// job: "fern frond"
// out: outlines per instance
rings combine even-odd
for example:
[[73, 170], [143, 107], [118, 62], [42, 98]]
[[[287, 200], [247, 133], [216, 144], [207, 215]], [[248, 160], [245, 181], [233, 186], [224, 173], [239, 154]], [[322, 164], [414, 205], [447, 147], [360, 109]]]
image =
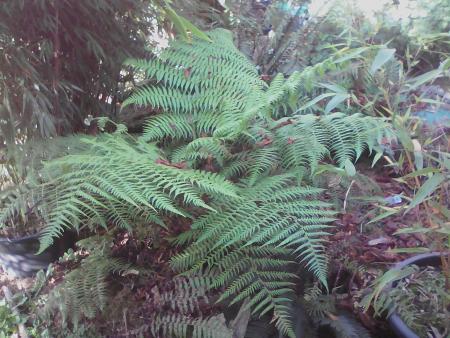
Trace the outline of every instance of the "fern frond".
[[237, 200], [222, 201], [212, 205], [218, 212], [210, 212], [194, 221], [190, 231], [179, 239], [179, 243], [193, 242], [186, 250], [172, 259], [171, 264], [175, 270], [190, 273], [207, 270], [218, 270], [211, 284], [216, 288], [226, 287], [226, 291], [221, 295], [221, 299], [231, 298], [231, 303], [240, 302], [249, 297], [249, 305], [254, 313], [263, 314], [269, 311], [278, 311], [279, 324], [287, 330], [289, 319], [287, 318], [288, 310], [281, 310], [292, 292], [292, 282], [297, 276], [289, 271], [291, 264], [305, 262], [305, 266], [315, 274], [326, 285], [327, 257], [323, 245], [327, 224], [332, 218], [333, 212], [327, 210], [328, 204], [312, 200], [313, 196], [319, 193], [320, 189], [299, 187], [294, 185], [293, 176], [287, 174], [277, 176], [271, 176], [256, 181], [253, 187], [242, 182], [242, 187], [238, 194], [241, 198]]
[[69, 321], [75, 325], [84, 317], [89, 318], [94, 318], [97, 313], [105, 308], [108, 300], [108, 285], [105, 279], [112, 273], [119, 273], [130, 268], [129, 264], [120, 259], [111, 257], [106, 243], [107, 239], [103, 238], [93, 237], [79, 242], [80, 246], [84, 246], [83, 242], [90, 246], [94, 245], [95, 248], [89, 256], [81, 261], [81, 265], [77, 269], [73, 270], [66, 275], [63, 282], [52, 289], [48, 296], [48, 300], [45, 305], [44, 312], [50, 314], [56, 309], [61, 313], [63, 322]]
[[158, 297], [153, 300], [155, 308], [160, 309], [166, 309], [166, 311], [157, 312], [151, 315], [149, 319], [149, 330], [153, 337], [188, 337], [211, 338], [220, 337], [227, 338], [232, 336], [232, 331], [227, 325], [225, 318], [223, 314], [218, 314], [206, 316], [202, 314], [202, 310], [201, 305], [210, 303], [207, 292], [210, 286], [209, 278], [197, 275], [188, 278], [182, 277], [176, 277], [173, 282], [174, 286], [172, 290], [161, 293]]
[[95, 226], [94, 223], [100, 224], [104, 227], [111, 223], [131, 231], [137, 215], [147, 215], [161, 223], [158, 213], [167, 213], [186, 215], [178, 203], [211, 209], [202, 199], [202, 194], [236, 197], [233, 185], [216, 174], [190, 170], [178, 169], [158, 163], [158, 154], [151, 146], [130, 141], [126, 137], [106, 134], [99, 138], [89, 141], [89, 146], [85, 152], [68, 156], [46, 163], [42, 174], [46, 183], [36, 189], [44, 189], [42, 194], [45, 201], [41, 207], [42, 213], [48, 224], [41, 234], [41, 251], [53, 243], [53, 238], [60, 236], [67, 229], [73, 228], [77, 229], [84, 224]]

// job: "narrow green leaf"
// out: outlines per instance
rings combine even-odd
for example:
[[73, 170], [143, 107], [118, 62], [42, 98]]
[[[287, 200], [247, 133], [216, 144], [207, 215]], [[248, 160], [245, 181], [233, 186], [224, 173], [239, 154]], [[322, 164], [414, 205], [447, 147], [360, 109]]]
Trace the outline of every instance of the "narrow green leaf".
[[409, 227], [407, 228], [403, 228], [398, 230], [393, 234], [395, 235], [404, 234], [423, 233], [427, 233], [431, 231], [431, 229], [422, 227]]
[[384, 48], [386, 49], [380, 49], [377, 54], [370, 68], [370, 73], [373, 74], [378, 70], [387, 62], [394, 56], [396, 50], [394, 49], [390, 49]]
[[352, 162], [348, 159], [347, 159], [344, 164], [345, 172], [346, 170], [347, 175], [352, 176], [354, 176], [356, 173], [356, 169]]
[[320, 83], [320, 87], [321, 86], [330, 90], [336, 93], [347, 94], [347, 89], [339, 85], [332, 83]]
[[408, 276], [415, 271], [414, 267], [409, 266], [403, 269], [393, 269], [389, 270], [380, 277], [376, 279], [372, 285], [374, 288], [373, 292], [366, 296], [361, 304], [366, 312], [373, 301], [377, 300], [384, 288], [388, 286], [391, 283], [397, 281], [395, 280], [400, 280]]
[[333, 96], [336, 94], [334, 93], [326, 93], [318, 96], [301, 107], [296, 112], [304, 110], [314, 105], [320, 101], [328, 97]]
[[419, 170], [417, 170], [409, 174], [402, 177], [401, 177], [402, 179], [418, 177], [419, 176], [424, 176], [431, 173], [436, 173], [440, 172], [440, 170], [436, 168], [435, 168], [430, 167]]
[[188, 40], [189, 38], [188, 33], [187, 35], [187, 30], [181, 18], [171, 7], [168, 6], [164, 9], [170, 20], [173, 24], [176, 31], [181, 35], [183, 39]]
[[325, 113], [329, 113], [341, 103], [345, 101], [349, 96], [347, 93], [338, 93], [329, 101], [325, 108]]
[[377, 216], [367, 223], [367, 224], [371, 224], [381, 220], [397, 213], [401, 210], [399, 209], [393, 209], [395, 210], [390, 210], [383, 213]]
[[212, 41], [208, 36], [207, 34], [206, 34], [194, 25], [188, 20], [183, 17], [179, 16], [179, 18], [183, 24], [186, 30], [191, 32], [192, 34], [201, 39], [209, 42], [213, 42]]
[[435, 174], [422, 185], [411, 202], [407, 210], [407, 211], [413, 208], [423, 202], [429, 195], [433, 193], [446, 178], [446, 176], [442, 174]]
[[383, 153], [381, 152], [377, 152], [375, 155], [373, 160], [372, 163], [371, 167], [373, 168], [378, 161], [383, 155]]
[[442, 70], [436, 69], [423, 74], [416, 77], [408, 81], [410, 83], [409, 88], [409, 90], [413, 90], [419, 87], [424, 84], [442, 76], [443, 75], [441, 71]]
[[335, 60], [334, 62], [335, 64], [344, 62], [355, 58], [363, 53], [369, 49], [368, 47], [364, 47], [362, 48], [356, 49], [356, 50]]
[[387, 251], [390, 253], [404, 253], [411, 254], [426, 253], [432, 251], [428, 248], [422, 247], [415, 247], [413, 248], [404, 248], [388, 249]]

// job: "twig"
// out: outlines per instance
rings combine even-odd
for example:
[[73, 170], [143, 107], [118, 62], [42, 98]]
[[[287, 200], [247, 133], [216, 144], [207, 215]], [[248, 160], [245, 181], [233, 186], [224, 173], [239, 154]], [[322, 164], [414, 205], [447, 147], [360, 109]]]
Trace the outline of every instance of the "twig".
[[346, 209], [348, 196], [351, 188], [355, 181], [353, 180], [352, 180], [349, 186], [345, 195], [345, 197], [343, 207], [343, 211], [345, 214]]
[[128, 337], [129, 337], [129, 334], [127, 322], [127, 318], [126, 316], [127, 310], [126, 308], [123, 312], [123, 317], [125, 329], [125, 336]]

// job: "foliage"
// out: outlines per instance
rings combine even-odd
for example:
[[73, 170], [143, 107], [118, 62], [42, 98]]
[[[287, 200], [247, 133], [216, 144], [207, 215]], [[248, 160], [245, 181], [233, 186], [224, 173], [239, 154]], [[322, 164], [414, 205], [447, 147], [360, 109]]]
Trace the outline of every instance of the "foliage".
[[[124, 59], [132, 55], [143, 55], [144, 37], [149, 28], [143, 19], [147, 14], [142, 1], [102, 1], [94, 3], [90, 1], [57, 1], [38, 0], [33, 2], [15, 1], [2, 2], [0, 12], [1, 31], [0, 42], [3, 58], [0, 70], [1, 117], [7, 124], [2, 126], [2, 139], [11, 144], [18, 133], [29, 135], [35, 131], [43, 137], [83, 129], [83, 119], [89, 114], [103, 114], [112, 109], [117, 101], [117, 84]], [[113, 101], [111, 107], [107, 107], [108, 98]]]
[[334, 333], [336, 337], [343, 338], [357, 338], [355, 337], [367, 338], [371, 337], [370, 333], [359, 323], [352, 316], [352, 315], [336, 308], [336, 297], [333, 293], [327, 294], [323, 294], [322, 290], [317, 285], [313, 285], [305, 290], [304, 302], [307, 315], [311, 318], [315, 326], [329, 328]]
[[225, 287], [226, 291], [221, 296], [220, 300], [230, 298], [231, 304], [250, 298], [248, 306], [253, 312], [262, 315], [273, 309], [277, 320], [277, 325], [285, 334], [292, 331], [289, 321], [287, 301], [293, 292], [292, 288], [296, 275], [290, 271], [294, 263], [290, 257], [303, 262], [325, 285], [327, 262], [322, 238], [325, 234], [326, 225], [333, 213], [322, 209], [328, 205], [318, 201], [304, 199], [319, 191], [315, 189], [302, 188], [293, 186], [293, 176], [283, 175], [263, 179], [252, 187], [243, 185], [239, 194], [243, 199], [228, 203], [218, 200], [217, 207], [219, 214], [210, 213], [200, 218], [192, 224], [192, 230], [181, 235], [178, 239], [177, 243], [193, 242], [184, 252], [173, 258], [172, 265], [176, 270], [197, 273], [204, 270], [217, 273], [212, 282], [213, 287]]
[[46, 223], [46, 227], [41, 235], [41, 252], [51, 245], [54, 237], [60, 236], [66, 229], [79, 229], [87, 226], [90, 229], [94, 229], [99, 225], [105, 228], [112, 224], [132, 231], [133, 220], [139, 219], [157, 223], [164, 226], [159, 213], [171, 213], [185, 216], [189, 215], [177, 206], [178, 198], [181, 204], [211, 209], [202, 199], [202, 194], [229, 196], [235, 196], [233, 187], [217, 174], [188, 170], [181, 170], [158, 163], [159, 153], [155, 147], [135, 140], [127, 134], [123, 134], [123, 128], [119, 125], [115, 133], [101, 135], [96, 138], [82, 140], [87, 144], [86, 150], [47, 162], [41, 172], [43, 183], [36, 186], [33, 193], [38, 195], [42, 202], [38, 209]]
[[294, 57], [308, 34], [307, 20], [309, 19], [308, 8], [309, 1], [300, 0], [287, 2], [278, 0], [270, 1], [241, 1], [231, 0], [223, 1], [190, 0], [186, 1], [175, 1], [175, 6], [181, 10], [188, 18], [205, 29], [218, 28], [226, 28], [233, 32], [237, 48], [255, 64], [261, 74], [275, 74], [280, 71], [289, 74], [299, 68], [299, 64]]
[[17, 332], [17, 326], [20, 322], [20, 318], [18, 316], [14, 315], [10, 308], [5, 299], [0, 300], [0, 337], [9, 337]]
[[232, 336], [232, 331], [227, 325], [226, 320], [223, 314], [216, 314], [208, 316], [203, 313], [202, 307], [210, 302], [208, 298], [209, 281], [208, 278], [196, 276], [188, 278], [178, 277], [173, 280], [174, 286], [173, 290], [158, 294], [158, 297], [154, 299], [155, 308], [167, 308], [168, 311], [153, 313], [150, 317], [149, 329], [153, 336], [158, 337], [170, 337], [174, 336], [185, 337], [189, 336], [196, 337], [220, 337], [228, 337]]
[[[391, 281], [396, 280], [394, 286], [375, 295], [371, 294], [363, 301], [367, 306], [373, 298], [373, 305], [376, 316], [386, 312], [390, 315], [395, 312], [399, 315], [406, 324], [421, 336], [426, 336], [431, 327], [445, 337], [448, 332], [444, 332], [447, 328], [445, 318], [448, 318], [448, 310], [445, 305], [448, 304], [450, 295], [446, 289], [445, 283], [445, 277], [443, 273], [431, 267], [423, 269], [414, 266], [403, 269], [405, 271], [399, 271], [397, 276]], [[382, 281], [386, 280], [386, 274], [374, 282], [375, 290], [383, 289], [385, 284]]]
[[[360, 117], [356, 115], [348, 117], [337, 114], [321, 119], [313, 116], [296, 116], [298, 94], [325, 71], [343, 67], [345, 62], [365, 52], [361, 50], [339, 53], [322, 63], [293, 74], [286, 80], [279, 74], [269, 86], [259, 79], [255, 68], [234, 47], [227, 32], [222, 30], [215, 30], [209, 34], [216, 43], [212, 44], [202, 41], [197, 41], [194, 49], [182, 42], [175, 42], [157, 58], [150, 60], [129, 60], [129, 64], [146, 73], [153, 81], [148, 85], [141, 86], [124, 104], [150, 105], [165, 112], [150, 118], [144, 130], [143, 139], [147, 141], [158, 141], [169, 154], [169, 158], [175, 163], [186, 161], [196, 166], [207, 161], [216, 161], [215, 171], [224, 166], [231, 175], [248, 171], [262, 172], [272, 166], [276, 169], [278, 161], [286, 169], [304, 167], [314, 169], [318, 161], [330, 154], [341, 167], [350, 166], [349, 162], [359, 157], [366, 148], [372, 151], [375, 145], [381, 142], [384, 136], [389, 137], [389, 128], [384, 128], [381, 120]], [[256, 159], [261, 162], [256, 168], [247, 168]], [[297, 135], [304, 135], [301, 139]]]
[[[193, 218], [190, 229], [174, 240], [183, 250], [171, 260], [171, 266], [187, 278], [177, 280], [176, 290], [155, 301], [171, 311], [153, 314], [148, 327], [154, 335], [217, 336], [221, 331], [225, 336], [231, 332], [222, 316], [199, 313], [199, 302], [211, 289], [220, 292], [219, 301], [226, 305], [242, 304], [255, 317], [270, 316], [282, 334], [294, 337], [292, 305], [301, 266], [305, 266], [326, 288], [328, 258], [325, 246], [328, 227], [335, 214], [321, 198], [321, 190], [307, 185], [312, 176], [324, 168], [318, 167], [325, 161], [332, 162], [352, 177], [357, 172], [353, 163], [367, 151], [376, 151], [379, 159], [393, 132], [384, 119], [356, 114], [358, 110], [369, 112], [370, 105], [350, 103], [356, 96], [347, 82], [352, 72], [357, 72], [365, 93], [377, 107], [386, 97], [380, 87], [390, 86], [401, 66], [386, 48], [367, 46], [325, 54], [321, 62], [294, 72], [288, 77], [278, 73], [269, 84], [261, 79], [255, 66], [234, 46], [231, 33], [222, 29], [213, 30], [205, 36], [169, 9], [168, 14], [181, 39], [170, 42], [170, 47], [146, 59], [128, 59], [127, 65], [144, 80], [124, 102], [122, 108], [133, 105], [153, 111], [141, 136], [130, 135], [124, 125], [116, 125], [114, 131], [91, 136], [75, 136], [73, 146], [68, 138], [61, 139], [61, 148], [36, 152], [35, 175], [26, 176], [25, 183], [9, 197], [2, 219], [4, 224], [29, 211], [26, 205], [33, 205], [33, 213], [44, 221], [46, 225], [41, 238], [41, 252], [68, 228], [90, 232], [120, 227], [132, 232], [137, 223], [164, 226], [166, 217], [179, 215]], [[107, 236], [88, 247], [89, 255], [51, 292], [47, 309], [59, 308], [64, 319], [76, 322], [83, 316], [91, 318], [106, 304], [107, 276], [128, 268], [127, 263], [109, 256]], [[276, 51], [272, 57], [258, 56], [264, 72], [275, 72], [293, 53], [302, 28], [298, 20], [274, 5], [267, 9], [268, 23], [280, 20], [272, 28], [277, 39], [271, 41], [262, 36]], [[344, 337], [365, 336], [366, 332], [345, 315], [319, 311], [322, 323], [332, 327]], [[211, 280], [207, 287], [194, 282], [196, 276], [206, 274]], [[323, 110], [326, 114], [319, 116], [318, 102], [327, 97], [331, 98]], [[324, 83], [334, 76], [344, 78], [343, 84]], [[100, 129], [110, 130], [105, 119], [99, 119]], [[20, 147], [25, 149], [33, 138], [25, 137]], [[108, 92], [101, 98], [114, 96], [108, 87]], [[311, 101], [308, 95], [320, 95]], [[28, 155], [26, 161], [35, 162]], [[98, 99], [97, 93], [90, 98]]]
[[43, 310], [50, 319], [56, 308], [61, 314], [64, 326], [68, 320], [76, 325], [82, 317], [93, 318], [96, 314], [98, 310], [103, 310], [108, 300], [107, 293], [107, 289], [108, 285], [106, 279], [110, 273], [120, 273], [130, 268], [129, 264], [120, 259], [111, 257], [108, 246], [109, 244], [108, 237], [103, 237], [99, 238], [93, 237], [77, 242], [82, 249], [89, 251], [89, 256], [82, 260], [80, 266], [70, 272], [64, 277], [64, 281], [52, 289], [48, 295], [48, 299]]
[[[295, 265], [303, 262], [325, 285], [327, 261], [323, 243], [327, 225], [332, 219], [333, 212], [328, 210], [328, 205], [317, 200], [318, 189], [299, 186], [298, 181], [302, 173], [312, 173], [323, 158], [328, 156], [354, 175], [353, 161], [366, 149], [372, 150], [390, 131], [382, 120], [354, 115], [333, 114], [324, 118], [295, 115], [298, 88], [327, 70], [360, 54], [365, 50], [352, 51], [351, 55], [339, 54], [319, 65], [294, 73], [287, 80], [280, 74], [268, 86], [258, 76], [256, 70], [232, 44], [229, 33], [220, 29], [209, 33], [214, 44], [196, 39], [190, 47], [185, 42], [175, 41], [156, 58], [149, 60], [131, 60], [127, 63], [146, 73], [149, 80], [132, 95], [124, 104], [149, 105], [163, 111], [149, 119], [141, 139], [162, 145], [169, 158], [171, 166], [190, 167], [221, 172], [236, 182], [238, 199], [213, 198], [210, 204], [215, 211], [209, 212], [194, 220], [191, 230], [181, 235], [175, 242], [181, 245], [190, 244], [186, 250], [172, 260], [172, 265], [176, 270], [187, 274], [207, 271], [214, 274], [212, 287], [226, 289], [219, 300], [228, 300], [233, 304], [249, 298], [248, 308], [255, 314], [261, 315], [273, 311], [278, 328], [285, 334], [294, 335], [288, 307], [292, 294]], [[284, 103], [290, 96], [293, 104], [289, 106]]]

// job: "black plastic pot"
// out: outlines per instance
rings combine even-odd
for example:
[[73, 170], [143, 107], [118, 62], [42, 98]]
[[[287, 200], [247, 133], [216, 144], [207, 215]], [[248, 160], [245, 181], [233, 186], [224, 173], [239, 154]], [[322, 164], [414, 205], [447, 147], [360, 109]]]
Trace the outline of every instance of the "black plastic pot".
[[[409, 265], [426, 266], [432, 266], [436, 267], [441, 266], [441, 253], [437, 252], [433, 252], [419, 255], [411, 257], [396, 264], [393, 269], [401, 269]], [[388, 317], [388, 321], [391, 327], [398, 337], [403, 338], [420, 338], [416, 333], [407, 326], [396, 312], [394, 312]]]
[[0, 264], [2, 267], [9, 275], [17, 277], [26, 277], [32, 275], [41, 269], [45, 269], [54, 259], [54, 255], [51, 248], [38, 255], [36, 253], [39, 247], [39, 234], [14, 239], [4, 238], [0, 238]]

